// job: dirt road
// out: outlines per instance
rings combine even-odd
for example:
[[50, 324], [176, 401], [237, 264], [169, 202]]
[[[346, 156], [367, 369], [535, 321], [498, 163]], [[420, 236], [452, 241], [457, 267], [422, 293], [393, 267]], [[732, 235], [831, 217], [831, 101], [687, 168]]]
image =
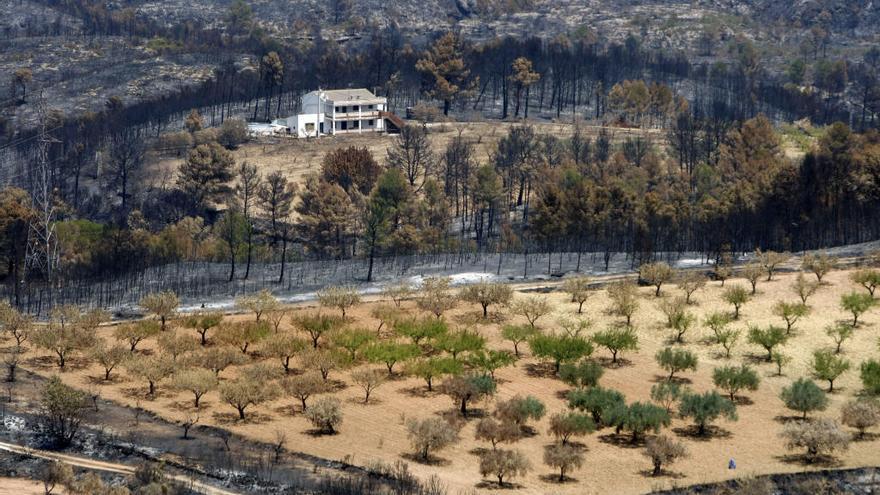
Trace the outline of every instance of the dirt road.
[[[93, 460], [88, 458], [34, 449], [15, 444], [0, 441], [0, 450], [37, 458], [66, 463], [74, 467], [129, 475], [135, 473], [135, 468], [129, 465]], [[239, 495], [239, 493], [219, 488], [202, 482], [183, 475], [168, 474], [167, 477], [188, 487], [192, 490], [205, 495]]]

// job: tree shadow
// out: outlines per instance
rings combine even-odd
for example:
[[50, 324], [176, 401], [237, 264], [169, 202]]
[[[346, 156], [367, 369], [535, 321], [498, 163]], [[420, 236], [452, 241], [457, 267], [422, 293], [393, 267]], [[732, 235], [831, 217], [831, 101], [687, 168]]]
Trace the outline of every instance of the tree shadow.
[[249, 424], [264, 424], [274, 420], [273, 416], [266, 414], [262, 414], [254, 412], [247, 412], [244, 420], [240, 419], [238, 413], [228, 412], [214, 412], [212, 415], [213, 419], [220, 425]]
[[754, 401], [750, 398], [748, 396], [736, 395], [733, 400], [733, 403], [737, 406], [749, 406], [754, 404]]
[[482, 480], [474, 486], [479, 489], [498, 490], [514, 490], [522, 488], [522, 485], [515, 483], [507, 481], [502, 485], [499, 485], [496, 481], [492, 481]]
[[111, 374], [111, 378], [105, 381], [103, 372], [98, 375], [87, 375], [86, 378], [89, 384], [93, 385], [102, 386], [115, 385], [113, 384], [121, 383], [125, 381], [119, 376], [115, 373]]
[[804, 467], [816, 466], [826, 468], [834, 468], [843, 466], [843, 462], [836, 458], [830, 455], [819, 455], [811, 457], [811, 456], [801, 453], [803, 454], [791, 454], [774, 456], [774, 458], [781, 462], [788, 464], [792, 464]]
[[333, 436], [338, 435], [338, 431], [329, 432], [323, 429], [318, 428], [314, 428], [303, 431], [303, 434], [313, 437], [318, 437]]
[[632, 435], [623, 433], [612, 433], [598, 436], [601, 442], [611, 445], [623, 448], [634, 449], [645, 447], [645, 439], [643, 435], [634, 442], [632, 440]]
[[794, 421], [807, 421], [807, 422], [811, 421], [811, 418], [805, 418], [801, 415], [778, 415], [773, 418], [774, 422], [775, 421], [783, 424]]
[[871, 432], [866, 432], [860, 435], [857, 431], [856, 433], [852, 435], [852, 442], [869, 442], [874, 441], [880, 438], [880, 434]]
[[549, 363], [526, 363], [523, 367], [529, 377], [536, 378], [555, 378], [556, 374], [554, 366]]
[[405, 453], [401, 454], [401, 458], [418, 464], [432, 466], [446, 466], [451, 464], [451, 461], [446, 459], [434, 456], [429, 454], [427, 460], [418, 455], [411, 453]]
[[706, 442], [717, 439], [728, 438], [732, 436], [731, 432], [716, 425], [707, 425], [705, 429], [705, 433], [701, 435], [699, 433], [699, 429], [695, 424], [671, 429], [679, 436], [684, 437], [697, 441], [702, 441]]
[[369, 402], [364, 403], [363, 397], [349, 397], [345, 402], [353, 405], [371, 407], [375, 405], [380, 405], [384, 403], [384, 401], [371, 395]]
[[669, 382], [674, 383], [681, 385], [688, 385], [692, 383], [691, 379], [679, 376], [675, 376], [670, 380], [668, 375], [659, 375], [655, 374], [652, 380], [655, 383]]
[[743, 355], [743, 360], [751, 364], [757, 365], [764, 364], [770, 364], [773, 362], [767, 360], [766, 354], [747, 353]]
[[150, 394], [147, 385], [142, 385], [140, 386], [136, 386], [123, 388], [119, 391], [122, 395], [130, 399], [146, 400], [151, 402], [157, 399], [165, 396], [165, 393], [157, 387], [152, 395]]
[[413, 387], [407, 387], [396, 391], [415, 398], [422, 398], [433, 397], [439, 395], [441, 395], [435, 387], [434, 390], [430, 391], [424, 386], [417, 386]]
[[665, 469], [661, 469], [660, 475], [653, 475], [653, 469], [645, 469], [637, 471], [637, 473], [647, 478], [657, 479], [661, 478], [665, 478], [677, 480], [686, 478], [686, 474], [675, 472], [669, 471]]
[[542, 481], [549, 484], [555, 484], [559, 485], [566, 484], [577, 483], [578, 479], [569, 476], [565, 476], [562, 480], [558, 474], [544, 474], [537, 477]]
[[622, 357], [618, 357], [616, 363], [612, 361], [612, 358], [603, 356], [603, 357], [594, 358], [602, 367], [613, 369], [617, 369], [632, 366], [633, 364], [631, 360]]

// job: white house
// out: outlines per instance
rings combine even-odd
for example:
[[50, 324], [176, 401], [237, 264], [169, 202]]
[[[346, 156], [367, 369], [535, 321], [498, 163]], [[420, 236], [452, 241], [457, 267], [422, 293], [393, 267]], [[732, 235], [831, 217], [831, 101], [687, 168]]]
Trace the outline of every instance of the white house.
[[403, 122], [398, 117], [387, 111], [387, 98], [378, 97], [366, 89], [345, 89], [343, 90], [319, 90], [306, 93], [301, 99], [301, 113], [284, 119], [278, 119], [272, 123], [287, 126], [288, 132], [299, 137], [314, 137], [347, 133], [382, 132], [399, 129]]

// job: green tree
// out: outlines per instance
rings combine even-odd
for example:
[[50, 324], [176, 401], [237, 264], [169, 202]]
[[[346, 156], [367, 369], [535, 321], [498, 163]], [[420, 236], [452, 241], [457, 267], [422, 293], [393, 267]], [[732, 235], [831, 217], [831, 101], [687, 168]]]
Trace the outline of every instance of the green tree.
[[150, 313], [156, 316], [160, 320], [162, 332], [166, 330], [166, 325], [168, 320], [174, 317], [179, 306], [179, 299], [175, 293], [171, 291], [164, 291], [156, 293], [152, 293], [145, 296], [140, 300], [139, 305], [144, 308]]
[[484, 319], [488, 317], [488, 307], [491, 305], [503, 305], [509, 303], [513, 294], [511, 287], [505, 284], [498, 283], [480, 282], [480, 283], [467, 286], [461, 291], [460, 296], [463, 301], [481, 305]]
[[672, 381], [676, 373], [688, 370], [696, 371], [698, 361], [696, 355], [690, 351], [682, 349], [675, 349], [668, 347], [657, 352], [655, 359], [661, 367], [669, 373], [668, 381]]
[[202, 346], [206, 346], [208, 341], [207, 336], [208, 331], [220, 325], [224, 317], [221, 313], [200, 313], [188, 317], [183, 320], [183, 327], [190, 328], [196, 330], [200, 337], [200, 342]]
[[578, 304], [578, 314], [583, 313], [583, 306], [585, 303], [594, 292], [591, 287], [591, 281], [589, 277], [580, 277], [569, 278], [564, 281], [562, 290], [571, 296], [571, 301]]
[[638, 337], [635, 331], [632, 327], [626, 326], [624, 327], [611, 327], [592, 336], [592, 340], [596, 345], [607, 348], [612, 353], [612, 364], [618, 364], [618, 354], [624, 351], [634, 351], [638, 349]]
[[470, 77], [470, 71], [466, 66], [464, 55], [465, 48], [464, 41], [460, 36], [452, 32], [448, 32], [439, 38], [416, 64], [416, 69], [429, 77], [427, 96], [442, 100], [444, 115], [448, 115], [454, 101], [472, 93], [477, 81]]
[[777, 326], [771, 325], [764, 329], [754, 326], [749, 328], [748, 335], [748, 342], [763, 348], [767, 351], [767, 362], [772, 361], [774, 348], [787, 342], [788, 336], [786, 330]]
[[228, 280], [231, 283], [235, 278], [236, 262], [241, 253], [247, 234], [248, 226], [245, 216], [233, 208], [226, 211], [220, 218], [214, 227], [215, 234], [222, 242], [230, 264], [230, 270]]
[[489, 375], [481, 375], [469, 374], [471, 375], [452, 376], [443, 381], [443, 392], [455, 401], [462, 416], [467, 417], [468, 413], [468, 405], [473, 402], [495, 394], [497, 387], [496, 383]]
[[806, 304], [800, 303], [788, 303], [780, 300], [773, 308], [774, 314], [782, 318], [786, 324], [786, 333], [790, 334], [798, 320], [809, 314], [810, 308]]
[[855, 272], [851, 275], [851, 280], [856, 283], [864, 287], [872, 298], [876, 289], [880, 284], [880, 271], [871, 269], [863, 269]]
[[481, 350], [485, 347], [486, 339], [476, 331], [472, 331], [465, 329], [458, 331], [444, 334], [435, 339], [434, 346], [437, 349], [450, 354], [452, 358], [457, 360], [462, 354]]
[[394, 367], [397, 363], [403, 362], [413, 358], [421, 354], [420, 349], [416, 346], [412, 344], [405, 344], [393, 342], [377, 342], [364, 349], [363, 354], [368, 361], [376, 363], [383, 363], [387, 368], [389, 375], [393, 375]]
[[652, 386], [650, 396], [653, 401], [664, 407], [667, 411], [671, 413], [673, 405], [681, 398], [685, 391], [681, 385], [674, 382], [664, 381]]
[[731, 401], [734, 401], [738, 392], [742, 390], [747, 390], [754, 391], [758, 389], [760, 383], [760, 379], [757, 373], [751, 367], [743, 365], [738, 367], [732, 366], [727, 366], [715, 368], [712, 376], [715, 386], [727, 392]]
[[516, 361], [516, 357], [508, 351], [486, 350], [480, 349], [470, 353], [466, 360], [469, 367], [489, 374], [490, 376], [495, 377], [494, 373], [498, 369], [513, 365]]
[[591, 355], [593, 351], [593, 347], [589, 340], [578, 337], [572, 337], [565, 335], [555, 335], [551, 334], [545, 335], [539, 334], [532, 337], [528, 342], [533, 354], [537, 357], [552, 360], [554, 368], [554, 372], [558, 374], [563, 363], [575, 361], [583, 357], [587, 357]]
[[728, 303], [733, 305], [735, 309], [733, 319], [739, 319], [741, 307], [747, 302], [749, 301], [750, 297], [744, 288], [738, 285], [734, 285], [726, 289], [722, 295], [723, 299]]
[[234, 159], [231, 154], [218, 143], [213, 142], [206, 144], [201, 144], [190, 151], [185, 162], [181, 166], [178, 174], [177, 185], [187, 198], [191, 199], [194, 209], [199, 210], [205, 207], [207, 202], [218, 202], [231, 192], [229, 184], [234, 175], [233, 171]]
[[825, 393], [815, 383], [808, 379], [800, 378], [789, 386], [783, 388], [780, 397], [787, 408], [803, 413], [803, 419], [806, 419], [808, 413], [814, 411], [821, 411], [826, 409], [829, 401]]
[[70, 445], [78, 433], [82, 422], [90, 408], [88, 394], [64, 384], [58, 376], [53, 376], [47, 380], [42, 390], [40, 400], [40, 414], [49, 432], [58, 447], [65, 447]]
[[874, 395], [880, 395], [880, 362], [874, 359], [870, 359], [860, 364], [860, 377], [864, 388], [867, 393]]
[[675, 275], [674, 271], [669, 265], [664, 262], [656, 262], [644, 264], [639, 268], [639, 275], [642, 280], [655, 287], [655, 296], [659, 297], [661, 288], [662, 285], [672, 280]]
[[591, 414], [593, 421], [598, 425], [609, 425], [605, 420], [609, 418], [613, 410], [626, 405], [625, 404], [624, 396], [619, 391], [598, 387], [594, 387], [586, 390], [574, 390], [568, 393], [567, 397], [569, 408], [576, 409]]
[[631, 432], [631, 443], [637, 443], [646, 431], [653, 431], [658, 434], [661, 427], [668, 426], [671, 424], [671, 418], [668, 412], [663, 408], [649, 403], [635, 402], [626, 407], [625, 415], [622, 415], [617, 426], [623, 430]]
[[839, 354], [842, 350], [842, 346], [843, 342], [851, 338], [854, 333], [854, 328], [848, 323], [840, 322], [836, 324], [826, 327], [826, 334], [833, 339], [835, 346], [835, 353]]
[[537, 334], [537, 330], [532, 325], [505, 325], [502, 329], [502, 338], [513, 343], [515, 356], [520, 358], [519, 345], [522, 343], [527, 341]]
[[608, 296], [612, 301], [611, 313], [617, 316], [626, 318], [626, 325], [630, 327], [632, 317], [639, 307], [639, 303], [637, 297], [637, 288], [634, 284], [626, 282], [619, 282], [609, 286], [607, 290]]
[[550, 427], [548, 433], [553, 435], [561, 445], [566, 445], [571, 438], [575, 436], [584, 436], [593, 432], [596, 430], [596, 423], [588, 416], [582, 414], [569, 412], [553, 414], [550, 418]]
[[360, 295], [356, 288], [349, 286], [329, 286], [317, 292], [317, 296], [320, 304], [326, 307], [334, 307], [340, 309], [342, 318], [345, 319], [347, 310], [361, 302]]
[[158, 335], [163, 330], [158, 322], [150, 321], [140, 321], [134, 323], [122, 325], [115, 328], [113, 333], [115, 338], [128, 344], [130, 353], [134, 353], [138, 344], [144, 340]]
[[442, 320], [431, 318], [425, 318], [423, 319], [400, 319], [394, 322], [393, 326], [395, 334], [408, 339], [415, 345], [421, 345], [426, 341], [433, 341], [439, 339], [448, 334], [448, 325]]
[[433, 391], [433, 380], [449, 375], [460, 375], [464, 370], [464, 366], [460, 361], [447, 357], [429, 357], [411, 361], [406, 364], [406, 373], [423, 379], [426, 383], [428, 392]]
[[818, 350], [813, 353], [813, 358], [811, 362], [812, 374], [815, 379], [829, 381], [829, 387], [828, 392], [832, 394], [834, 381], [842, 374], [850, 369], [851, 365], [850, 361], [837, 355], [832, 350]]
[[582, 359], [578, 364], [571, 363], [567, 363], [561, 366], [559, 373], [559, 378], [568, 385], [581, 389], [596, 387], [600, 379], [604, 373], [604, 368], [598, 363], [589, 359]]
[[731, 421], [737, 421], [737, 417], [736, 408], [733, 401], [722, 396], [715, 391], [711, 391], [700, 394], [687, 393], [683, 396], [679, 407], [679, 411], [682, 417], [689, 418], [693, 418], [695, 424], [698, 430], [698, 435], [702, 436], [705, 435], [708, 426], [719, 418], [723, 417]]
[[573, 446], [560, 444], [555, 444], [545, 447], [543, 459], [545, 464], [559, 471], [558, 481], [561, 483], [567, 479], [566, 475], [571, 469], [579, 468], [583, 465], [584, 455], [580, 450]]
[[841, 296], [840, 304], [843, 309], [850, 312], [853, 315], [852, 326], [857, 327], [859, 323], [859, 317], [875, 305], [875, 301], [872, 295], [854, 292], [850, 292]]
[[364, 329], [343, 329], [332, 334], [330, 340], [335, 346], [345, 350], [349, 353], [350, 362], [354, 363], [357, 362], [359, 352], [370, 344], [376, 340], [375, 334], [370, 330]]

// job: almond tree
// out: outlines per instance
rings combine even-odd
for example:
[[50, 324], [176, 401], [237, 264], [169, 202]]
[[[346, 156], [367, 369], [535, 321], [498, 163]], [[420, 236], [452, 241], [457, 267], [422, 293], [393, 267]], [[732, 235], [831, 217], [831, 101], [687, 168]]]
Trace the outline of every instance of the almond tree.
[[147, 320], [119, 326], [114, 330], [114, 337], [118, 340], [128, 343], [130, 353], [134, 353], [138, 344], [143, 341], [160, 333], [163, 329], [158, 322], [150, 321]]
[[515, 315], [523, 316], [532, 328], [536, 328], [536, 323], [538, 319], [552, 312], [552, 307], [546, 298], [538, 296], [524, 296], [514, 300], [510, 305], [510, 312]]
[[571, 445], [559, 444], [553, 444], [545, 448], [543, 460], [545, 464], [559, 471], [558, 481], [561, 483], [567, 479], [566, 474], [573, 469], [579, 468], [583, 465], [584, 459], [584, 455], [581, 450]]
[[126, 370], [131, 374], [148, 382], [148, 396], [154, 397], [157, 384], [172, 374], [175, 369], [175, 365], [173, 361], [163, 356], [152, 355], [150, 356], [136, 356], [126, 361], [125, 366]]
[[573, 277], [565, 280], [563, 284], [563, 291], [571, 296], [571, 301], [578, 304], [578, 314], [582, 314], [584, 304], [594, 292], [591, 288], [591, 280], [587, 277]]
[[196, 330], [200, 337], [200, 342], [203, 347], [207, 344], [207, 334], [209, 330], [218, 326], [222, 323], [224, 316], [220, 313], [202, 313], [188, 317], [183, 320], [183, 327], [190, 328]]
[[276, 310], [280, 307], [280, 302], [268, 289], [264, 289], [254, 294], [242, 296], [236, 299], [235, 304], [236, 308], [242, 309], [254, 313], [256, 321], [259, 322], [263, 315]]
[[109, 346], [101, 340], [93, 346], [89, 352], [90, 357], [100, 365], [104, 371], [104, 381], [110, 381], [112, 371], [130, 357], [130, 351], [123, 346], [117, 345]]
[[318, 300], [322, 306], [338, 308], [341, 312], [342, 319], [344, 320], [346, 316], [346, 311], [350, 308], [358, 304], [361, 300], [360, 295], [355, 287], [348, 286], [329, 286], [317, 292]]
[[170, 291], [165, 291], [157, 293], [152, 293], [145, 296], [140, 300], [140, 305], [150, 313], [156, 316], [161, 321], [161, 329], [163, 332], [166, 328], [166, 322], [176, 314], [180, 302], [176, 294]]
[[681, 458], [689, 457], [687, 449], [683, 444], [672, 439], [665, 435], [661, 435], [647, 440], [645, 454], [651, 459], [653, 466], [652, 476], [659, 476], [662, 472], [662, 465], [669, 464]]
[[190, 368], [176, 372], [173, 379], [173, 387], [178, 390], [188, 391], [193, 394], [194, 400], [194, 407], [199, 410], [201, 399], [204, 395], [218, 387], [219, 381], [216, 375], [210, 370], [202, 368]]
[[329, 387], [321, 375], [315, 372], [308, 372], [300, 375], [286, 377], [282, 382], [282, 387], [285, 392], [297, 399], [301, 401], [301, 412], [307, 411], [307, 400], [312, 396], [321, 393], [329, 391]]
[[441, 449], [453, 443], [458, 440], [458, 430], [448, 422], [440, 418], [427, 418], [425, 419], [411, 419], [407, 421], [407, 430], [408, 436], [414, 449], [417, 453], [418, 458], [425, 462], [429, 460], [430, 453]]
[[481, 305], [484, 319], [488, 317], [488, 307], [491, 305], [505, 305], [511, 300], [513, 293], [512, 289], [506, 284], [496, 283], [481, 282], [477, 284], [470, 285], [461, 290], [459, 297], [464, 301]]

